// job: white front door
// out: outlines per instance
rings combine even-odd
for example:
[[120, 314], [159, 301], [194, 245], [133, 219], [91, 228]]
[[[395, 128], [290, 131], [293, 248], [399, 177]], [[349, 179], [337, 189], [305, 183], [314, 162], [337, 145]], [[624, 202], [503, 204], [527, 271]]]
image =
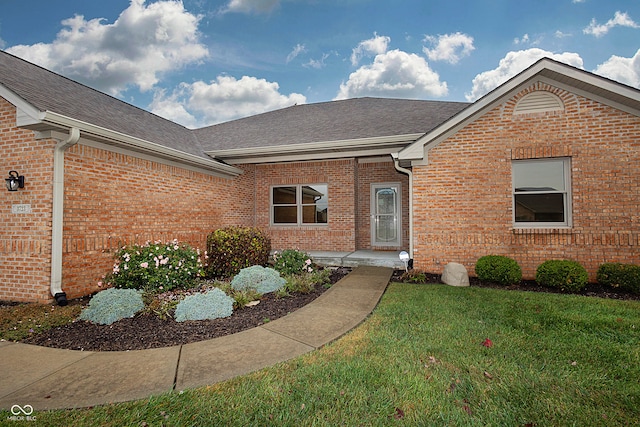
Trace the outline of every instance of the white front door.
[[371, 225], [372, 247], [388, 246], [401, 247], [401, 191], [399, 183], [378, 183], [376, 184], [371, 184]]

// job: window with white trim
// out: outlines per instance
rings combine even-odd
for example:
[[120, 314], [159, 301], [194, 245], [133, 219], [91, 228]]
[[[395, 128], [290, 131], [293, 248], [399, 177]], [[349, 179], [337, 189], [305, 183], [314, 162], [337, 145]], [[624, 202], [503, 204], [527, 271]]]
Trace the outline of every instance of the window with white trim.
[[569, 158], [547, 158], [549, 159], [517, 160], [512, 161], [514, 227], [520, 228], [537, 227], [571, 227], [571, 184], [570, 177], [571, 166]]
[[328, 218], [328, 186], [325, 184], [314, 184], [310, 185], [273, 186], [271, 190], [271, 222], [275, 225], [319, 225], [327, 224]]

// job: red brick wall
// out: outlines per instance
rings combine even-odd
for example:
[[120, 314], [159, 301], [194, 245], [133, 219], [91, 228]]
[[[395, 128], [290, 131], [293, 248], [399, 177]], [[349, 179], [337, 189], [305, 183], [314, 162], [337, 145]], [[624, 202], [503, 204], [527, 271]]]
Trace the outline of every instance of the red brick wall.
[[[355, 228], [356, 220], [355, 203], [357, 179], [357, 165], [354, 159], [311, 161], [260, 165], [256, 166], [255, 184], [256, 196], [256, 225], [266, 230], [270, 236], [273, 250], [285, 249], [343, 251], [355, 251]], [[315, 226], [270, 226], [270, 186], [293, 184], [328, 184], [328, 224]]]
[[253, 226], [253, 167], [246, 167], [246, 173], [235, 179], [221, 178], [78, 144], [67, 151], [65, 159], [65, 214], [63, 238], [63, 289], [71, 298], [96, 291], [102, 276], [111, 270], [113, 263], [113, 252], [121, 245], [132, 243], [143, 244], [148, 241], [169, 241], [175, 239], [201, 249], [206, 250], [206, 236], [216, 228], [232, 225]]
[[[414, 166], [414, 212], [415, 267], [439, 273], [447, 262], [461, 262], [473, 275], [475, 262], [483, 255], [496, 254], [511, 256], [521, 264], [525, 278], [534, 278], [537, 265], [549, 259], [575, 259], [586, 267], [593, 281], [599, 265], [604, 262], [621, 262], [640, 263], [640, 188], [638, 176], [640, 161], [640, 118], [549, 85], [538, 83], [513, 97], [428, 152], [428, 166]], [[569, 229], [514, 229], [512, 223], [511, 159], [571, 157], [573, 226]], [[546, 90], [558, 95], [564, 103], [566, 111], [512, 116], [517, 99], [534, 90]]]
[[[357, 198], [358, 208], [356, 234], [358, 249], [369, 249], [392, 250], [408, 249], [409, 233], [409, 220], [408, 175], [396, 171], [390, 156], [388, 161], [383, 160], [376, 162], [359, 162], [357, 171], [358, 177], [358, 187]], [[400, 247], [384, 247], [372, 248], [371, 241], [371, 183], [400, 183], [402, 198], [402, 243]]]
[[[50, 141], [36, 141], [33, 136], [33, 132], [16, 128], [16, 110], [13, 106], [0, 97], [0, 138], [2, 149], [0, 160], [0, 176], [1, 180], [0, 199], [0, 300], [26, 301], [31, 300], [44, 301], [49, 299], [52, 195], [51, 197], [53, 161], [52, 153], [54, 144]], [[7, 191], [4, 180], [12, 169], [25, 176], [25, 188], [14, 192]], [[12, 205], [30, 205], [31, 213], [12, 213]]]
[[[83, 145], [82, 140], [65, 153], [65, 208], [64, 212], [62, 288], [70, 299], [99, 290], [98, 283], [112, 268], [114, 251], [122, 244], [179, 239], [204, 250], [207, 234], [217, 228], [231, 225], [254, 226], [254, 166], [244, 166], [245, 173], [234, 179], [216, 177]], [[29, 301], [50, 301], [52, 183], [54, 140], [36, 140], [33, 132], [16, 128], [15, 107], [0, 98], [0, 137], [3, 153], [0, 163], [0, 174], [4, 179], [10, 170], [15, 169], [26, 177], [25, 189], [9, 193], [3, 186], [0, 197], [0, 300]], [[10, 207], [15, 204], [31, 204], [32, 214], [12, 214]]]

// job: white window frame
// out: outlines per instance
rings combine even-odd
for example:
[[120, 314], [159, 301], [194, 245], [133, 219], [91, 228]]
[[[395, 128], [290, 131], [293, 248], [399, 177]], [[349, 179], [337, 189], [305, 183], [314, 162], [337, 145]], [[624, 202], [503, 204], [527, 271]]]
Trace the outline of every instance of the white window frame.
[[[512, 160], [512, 219], [513, 227], [517, 229], [536, 228], [536, 229], [547, 228], [572, 228], [572, 203], [571, 180], [571, 158], [567, 157], [555, 157], [553, 158], [543, 158], [520, 160]], [[563, 194], [564, 217], [564, 221], [560, 222], [546, 222], [542, 221], [530, 222], [516, 221], [516, 194], [524, 194], [522, 193], [516, 193], [515, 173], [513, 172], [515, 165], [520, 164], [548, 163], [551, 162], [562, 162], [563, 166], [564, 191], [529, 191], [525, 194]]]
[[[290, 184], [274, 185], [270, 187], [270, 192], [269, 196], [270, 202], [270, 225], [273, 226], [296, 227], [304, 226], [305, 227], [327, 227], [329, 220], [327, 211], [327, 222], [321, 222], [307, 223], [303, 222], [303, 207], [310, 205], [304, 203], [302, 195], [304, 195], [302, 191], [303, 187], [324, 186], [327, 188], [327, 206], [328, 204], [328, 199], [329, 187], [327, 183], [304, 183], [302, 184]], [[274, 204], [274, 189], [279, 188], [285, 188], [288, 187], [296, 187], [296, 204]], [[296, 206], [296, 223], [279, 223], [275, 222], [275, 208], [279, 206]]]

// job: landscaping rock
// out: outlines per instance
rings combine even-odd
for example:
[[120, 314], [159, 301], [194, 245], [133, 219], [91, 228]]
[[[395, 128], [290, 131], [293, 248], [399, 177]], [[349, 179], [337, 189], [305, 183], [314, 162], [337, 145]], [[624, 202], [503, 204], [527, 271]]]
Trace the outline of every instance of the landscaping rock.
[[453, 262], [451, 262], [445, 265], [441, 279], [442, 282], [451, 286], [464, 287], [470, 286], [469, 278], [468, 273], [465, 267], [461, 264]]

